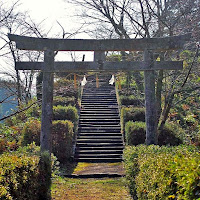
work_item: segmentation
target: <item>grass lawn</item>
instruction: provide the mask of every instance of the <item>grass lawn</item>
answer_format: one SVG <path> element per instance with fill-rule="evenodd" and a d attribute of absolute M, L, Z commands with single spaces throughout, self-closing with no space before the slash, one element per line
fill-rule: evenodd
<path fill-rule="evenodd" d="M 125 179 L 123 178 L 113 178 L 93 179 L 89 179 L 67 178 L 62 178 L 60 177 L 53 180 L 52 189 L 52 200 L 84 200 L 131 200 L 131 198 L 129 194 L 128 189 L 125 185 Z"/>

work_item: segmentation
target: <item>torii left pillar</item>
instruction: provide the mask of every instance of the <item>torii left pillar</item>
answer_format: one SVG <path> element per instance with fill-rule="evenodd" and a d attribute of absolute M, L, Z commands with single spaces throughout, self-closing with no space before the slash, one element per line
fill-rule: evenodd
<path fill-rule="evenodd" d="M 43 77 L 42 96 L 42 110 L 41 129 L 40 143 L 41 145 L 41 151 L 48 151 L 50 154 L 52 151 L 52 129 L 53 109 L 53 89 L 54 75 L 53 71 L 54 67 L 54 51 L 49 49 L 48 49 L 44 51 L 44 62 Z"/>

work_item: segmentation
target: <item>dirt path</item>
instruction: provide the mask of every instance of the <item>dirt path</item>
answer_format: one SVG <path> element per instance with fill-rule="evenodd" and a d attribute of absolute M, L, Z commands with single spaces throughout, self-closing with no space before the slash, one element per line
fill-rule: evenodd
<path fill-rule="evenodd" d="M 53 180 L 52 193 L 52 200 L 111 200 L 130 200 L 132 199 L 129 194 L 128 188 L 126 187 L 124 175 L 125 175 L 124 169 L 122 163 L 78 163 L 73 170 L 68 168 L 63 170 L 63 176 Z M 63 178 L 64 174 L 65 175 L 77 178 Z M 115 178 L 106 178 L 107 175 L 108 177 L 119 176 Z M 105 178 L 93 178 L 97 176 Z M 91 178 L 82 178 L 87 176 Z"/>
<path fill-rule="evenodd" d="M 67 178 L 61 179 L 61 178 L 53 181 L 52 194 L 52 200 L 106 200 L 131 200 L 131 198 L 129 194 L 128 189 L 125 185 L 124 180 L 124 178 L 114 178 L 92 179 L 79 179 Z"/>
<path fill-rule="evenodd" d="M 82 163 L 78 163 L 78 164 L 74 170 L 72 174 L 73 175 L 80 175 L 78 176 L 85 175 L 112 175 L 121 176 L 125 176 L 125 172 L 123 166 L 124 165 L 120 162 L 116 163 L 88 163 L 80 162 Z"/>

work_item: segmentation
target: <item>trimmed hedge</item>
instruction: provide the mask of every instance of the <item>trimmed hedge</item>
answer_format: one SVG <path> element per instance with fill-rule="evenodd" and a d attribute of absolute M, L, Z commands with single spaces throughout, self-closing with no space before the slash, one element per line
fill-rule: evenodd
<path fill-rule="evenodd" d="M 40 120 L 32 118 L 30 118 L 24 125 L 24 126 L 22 130 L 22 145 L 25 146 L 32 143 L 33 141 L 38 147 L 40 144 L 40 138 L 41 128 L 41 124 Z"/>
<path fill-rule="evenodd" d="M 126 140 L 128 145 L 134 145 L 143 144 L 145 143 L 146 135 L 146 127 L 145 122 L 136 122 L 128 121 L 125 126 L 125 130 Z M 164 128 L 162 132 L 158 134 L 158 145 L 168 145 L 175 146 L 183 143 L 182 138 L 183 133 L 182 132 L 183 130 L 179 127 L 176 125 L 171 123 L 167 123 Z"/>
<path fill-rule="evenodd" d="M 70 105 L 75 106 L 76 105 L 76 101 L 75 97 L 71 96 L 73 97 L 67 97 L 57 96 L 53 98 L 53 105 L 56 106 L 61 105 L 62 106 L 66 106 Z"/>
<path fill-rule="evenodd" d="M 55 176 L 58 172 L 58 163 L 56 157 L 52 154 L 50 160 L 50 156 L 48 152 L 44 152 L 40 154 L 40 147 L 33 143 L 25 147 L 21 147 L 15 152 L 9 153 L 5 153 L 0 156 L 0 199 L 11 200 L 21 199 L 26 200 L 36 200 L 41 199 L 50 200 L 51 176 Z"/>
<path fill-rule="evenodd" d="M 200 167 L 199 163 L 200 157 L 199 151 L 195 148 L 190 146 L 166 147 L 165 146 L 161 147 L 152 145 L 148 146 L 141 145 L 136 147 L 127 147 L 124 152 L 126 175 L 131 194 L 133 195 L 134 199 L 143 200 L 173 199 L 182 200 L 191 200 L 200 198 Z"/>
<path fill-rule="evenodd" d="M 78 119 L 78 112 L 76 108 L 76 107 L 70 105 L 68 106 L 63 106 L 59 105 L 57 106 L 53 106 L 53 116 L 54 120 L 69 120 L 76 123 Z"/>
<path fill-rule="evenodd" d="M 122 107 L 121 112 L 122 129 L 123 131 L 125 127 L 125 123 L 129 121 L 134 121 L 132 122 L 139 121 L 145 122 L 145 108 L 135 107 Z"/>
<path fill-rule="evenodd" d="M 166 123 L 164 128 L 162 132 L 159 133 L 158 138 L 158 144 L 161 145 L 168 145 L 175 146 L 183 143 L 184 138 L 183 138 L 185 134 L 184 132 L 185 132 L 182 128 L 175 124 L 171 123 Z"/>
<path fill-rule="evenodd" d="M 143 99 L 139 99 L 134 96 L 135 95 L 123 96 L 124 95 L 120 96 L 120 99 L 121 105 L 128 106 L 130 105 L 138 107 L 136 106 L 143 106 L 144 104 L 143 105 L 144 100 Z"/>
<path fill-rule="evenodd" d="M 126 140 L 127 144 L 132 145 L 144 144 L 146 137 L 146 126 L 144 122 L 134 122 L 130 121 L 128 122 L 127 122 L 125 126 Z"/>
<path fill-rule="evenodd" d="M 64 162 L 67 158 L 68 160 L 72 154 L 72 148 L 73 132 L 73 128 L 74 126 L 72 122 L 67 120 L 59 120 L 57 121 L 53 121 L 52 136 L 52 142 L 53 140 L 52 148 L 53 148 L 52 150 L 54 154 L 58 159 L 60 162 Z"/>

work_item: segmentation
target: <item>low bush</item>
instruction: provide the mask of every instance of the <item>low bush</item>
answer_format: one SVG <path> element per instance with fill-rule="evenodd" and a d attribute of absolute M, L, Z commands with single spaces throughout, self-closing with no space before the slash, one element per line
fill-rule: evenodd
<path fill-rule="evenodd" d="M 76 107 L 70 105 L 68 106 L 63 106 L 59 105 L 57 106 L 53 106 L 53 116 L 54 120 L 69 120 L 73 122 L 77 122 L 78 118 L 78 112 L 76 108 Z"/>
<path fill-rule="evenodd" d="M 19 146 L 19 142 L 21 139 L 21 128 L 16 126 L 9 127 L 4 124 L 0 124 L 0 154 L 7 151 L 13 151 L 17 150 Z"/>
<path fill-rule="evenodd" d="M 126 140 L 127 144 L 132 145 L 144 144 L 145 143 L 146 133 L 146 127 L 144 122 L 134 122 L 130 121 L 128 122 L 127 122 L 125 126 L 125 130 Z"/>
<path fill-rule="evenodd" d="M 39 160 L 39 156 L 29 156 L 21 154 L 14 153 L 12 154 L 5 153 L 0 156 L 0 199 L 4 199 L 13 200 L 17 199 L 30 200 L 38 200 L 38 195 L 39 187 L 38 183 L 39 183 L 38 177 L 39 173 L 38 166 Z"/>
<path fill-rule="evenodd" d="M 144 101 L 143 99 L 139 99 L 137 98 L 133 95 L 128 95 L 130 96 L 120 96 L 120 99 L 121 105 L 128 106 L 130 105 L 138 107 L 138 106 L 142 106 L 144 105 Z"/>
<path fill-rule="evenodd" d="M 69 159 L 72 154 L 72 147 L 73 131 L 73 127 L 74 127 L 72 122 L 67 120 L 59 120 L 57 121 L 53 121 L 53 127 L 52 134 L 53 144 L 52 146 L 53 150 L 52 150 L 54 154 L 58 159 L 61 162 L 66 161 L 64 160 Z"/>
<path fill-rule="evenodd" d="M 35 142 L 39 147 L 40 143 L 40 139 L 41 127 L 41 122 L 37 119 L 33 118 L 29 118 L 27 122 L 25 123 L 23 128 L 22 131 L 22 145 L 25 146 L 32 143 L 33 142 Z"/>
<path fill-rule="evenodd" d="M 56 106 L 61 105 L 62 106 L 66 106 L 70 105 L 75 106 L 76 105 L 76 101 L 75 97 L 71 96 L 73 97 L 67 97 L 57 96 L 53 98 L 53 105 Z"/>
<path fill-rule="evenodd" d="M 183 143 L 183 138 L 184 132 L 178 125 L 170 123 L 167 123 L 164 128 L 162 132 L 159 133 L 158 138 L 158 145 L 163 146 L 161 145 L 166 145 L 175 146 Z M 130 121 L 125 124 L 125 130 L 126 140 L 128 145 L 134 145 L 143 144 L 145 143 L 146 135 L 146 129 L 145 122 L 134 122 Z"/>
<path fill-rule="evenodd" d="M 161 147 L 152 145 L 148 146 L 141 145 L 136 147 L 127 147 L 124 152 L 124 156 L 126 172 L 126 176 L 131 193 L 135 199 L 142 200 L 172 199 L 183 200 L 191 200 L 200 198 L 200 185 L 199 181 L 200 173 L 200 168 L 199 164 L 200 156 L 199 152 L 196 148 L 189 146 L 167 147 L 163 146 Z"/>
<path fill-rule="evenodd" d="M 50 199 L 50 196 L 51 176 L 56 174 L 58 170 L 58 163 L 56 157 L 52 154 L 50 160 L 50 156 L 47 152 L 43 152 L 40 156 L 40 147 L 35 145 L 35 143 L 30 144 L 25 147 L 20 147 L 17 151 L 10 153 L 3 153 L 0 157 L 0 199 L 11 200 L 21 199 L 26 200 Z"/>
<path fill-rule="evenodd" d="M 125 127 L 125 123 L 129 121 L 134 121 L 132 122 L 139 121 L 145 122 L 145 108 L 133 107 L 122 107 L 121 112 L 122 130 L 123 128 L 123 131 Z"/>
<path fill-rule="evenodd" d="M 166 123 L 162 132 L 159 132 L 158 137 L 158 144 L 161 145 L 168 145 L 175 146 L 183 143 L 184 131 L 182 128 L 177 125 L 173 123 Z"/>

